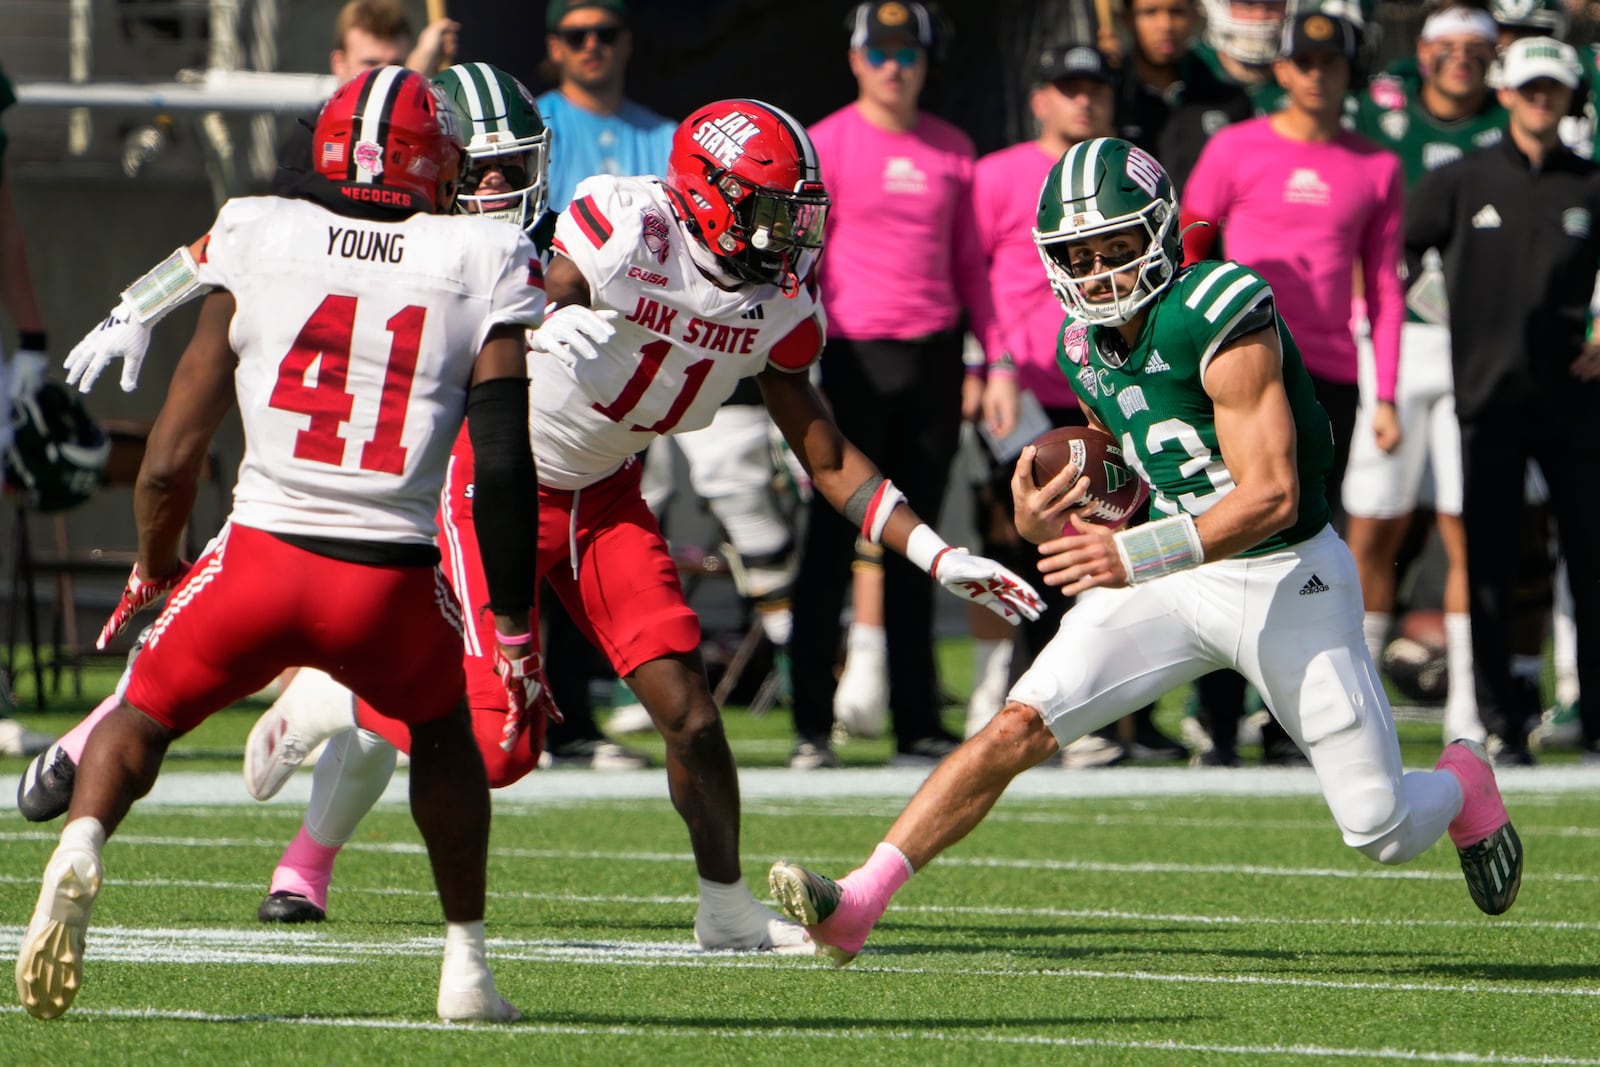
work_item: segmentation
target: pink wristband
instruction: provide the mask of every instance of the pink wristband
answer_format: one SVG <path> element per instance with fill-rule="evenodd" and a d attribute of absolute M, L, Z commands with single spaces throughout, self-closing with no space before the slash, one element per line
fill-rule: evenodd
<path fill-rule="evenodd" d="M 514 647 L 528 645 L 532 643 L 532 632 L 527 632 L 516 635 L 511 635 L 501 634 L 497 632 L 496 639 L 500 645 Z"/>

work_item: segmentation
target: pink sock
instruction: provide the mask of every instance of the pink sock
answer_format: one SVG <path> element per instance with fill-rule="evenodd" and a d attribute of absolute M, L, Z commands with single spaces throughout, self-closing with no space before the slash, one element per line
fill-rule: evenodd
<path fill-rule="evenodd" d="M 875 918 L 884 911 L 895 892 L 906 883 L 914 872 L 909 861 L 899 849 L 886 841 L 880 843 L 863 866 L 852 872 L 840 882 L 849 903 L 871 909 Z"/>
<path fill-rule="evenodd" d="M 95 725 L 121 704 L 121 695 L 114 693 L 103 701 L 88 715 L 59 740 L 58 744 L 76 764 L 80 762 L 89 737 Z"/>
<path fill-rule="evenodd" d="M 328 889 L 335 860 L 341 846 L 322 845 L 311 838 L 303 825 L 285 851 L 273 875 L 270 892 L 286 891 L 303 895 L 318 907 L 326 910 Z"/>

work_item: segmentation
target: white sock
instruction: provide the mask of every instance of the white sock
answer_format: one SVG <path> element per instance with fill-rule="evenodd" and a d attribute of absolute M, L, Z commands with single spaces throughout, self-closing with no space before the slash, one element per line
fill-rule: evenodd
<path fill-rule="evenodd" d="M 734 883 L 716 883 L 703 878 L 698 878 L 700 908 L 702 912 L 724 919 L 747 912 L 756 902 L 742 877 Z"/>
<path fill-rule="evenodd" d="M 777 609 L 760 611 L 759 616 L 766 637 L 778 648 L 786 648 L 792 636 L 793 624 L 792 610 L 785 606 Z"/>
<path fill-rule="evenodd" d="M 392 776 L 397 760 L 397 750 L 379 735 L 362 729 L 342 731 L 330 738 L 314 769 L 311 796 L 304 823 L 308 836 L 324 846 L 340 846 L 352 837 L 359 823 L 381 796 Z"/>
<path fill-rule="evenodd" d="M 1444 719 L 1444 739 L 1446 743 L 1457 738 L 1484 741 L 1487 735 L 1478 715 L 1472 653 L 1470 615 L 1466 613 L 1445 613 L 1446 646 L 1448 690 Z"/>
<path fill-rule="evenodd" d="M 1004 704 L 1012 657 L 1013 644 L 1011 640 L 976 639 L 973 643 L 974 671 L 974 686 L 969 700 L 965 729 L 966 736 L 971 737 L 982 729 L 998 712 Z"/>
<path fill-rule="evenodd" d="M 106 830 L 98 819 L 91 817 L 81 817 L 70 821 L 63 827 L 57 848 L 73 848 L 88 851 L 98 857 L 107 838 Z"/>
<path fill-rule="evenodd" d="M 1554 697 L 1557 704 L 1569 706 L 1576 702 L 1580 695 L 1577 665 L 1576 629 L 1573 614 L 1573 606 L 1566 566 L 1564 560 L 1560 563 L 1555 579 L 1555 595 L 1552 610 L 1552 653 L 1555 676 L 1555 688 Z"/>
<path fill-rule="evenodd" d="M 1367 648 L 1374 664 L 1381 667 L 1383 660 L 1383 650 L 1392 620 L 1391 612 L 1364 612 L 1362 629 Z"/>
<path fill-rule="evenodd" d="M 444 968 L 447 973 L 462 966 L 469 966 L 475 969 L 486 965 L 485 925 L 483 920 L 467 922 L 447 922 L 444 946 Z"/>

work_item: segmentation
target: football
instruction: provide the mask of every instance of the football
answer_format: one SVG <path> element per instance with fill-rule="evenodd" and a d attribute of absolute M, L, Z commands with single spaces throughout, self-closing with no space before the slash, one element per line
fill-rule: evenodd
<path fill-rule="evenodd" d="M 1124 461 L 1121 446 L 1108 433 L 1088 427 L 1062 427 L 1047 432 L 1034 440 L 1033 478 L 1036 485 L 1042 485 L 1068 465 L 1074 466 L 1090 480 L 1088 492 L 1077 512 L 1086 521 L 1113 527 L 1121 526 L 1143 506 L 1148 496 L 1148 486 Z"/>

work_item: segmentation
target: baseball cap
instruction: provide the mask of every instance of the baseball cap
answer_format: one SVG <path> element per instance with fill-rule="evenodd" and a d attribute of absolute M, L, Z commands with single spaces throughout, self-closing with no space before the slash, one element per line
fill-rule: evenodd
<path fill-rule="evenodd" d="M 1551 78 L 1571 89 L 1576 89 L 1580 83 L 1581 67 L 1576 51 L 1569 45 L 1550 37 L 1527 37 L 1513 42 L 1505 51 L 1501 59 L 1500 85 L 1509 88 L 1518 88 L 1538 78 Z"/>
<path fill-rule="evenodd" d="M 1353 62 L 1358 58 L 1360 47 L 1360 30 L 1351 21 L 1316 11 L 1301 14 L 1284 24 L 1283 35 L 1279 54 L 1281 58 L 1289 58 L 1315 51 L 1332 51 Z"/>
<path fill-rule="evenodd" d="M 624 23 L 630 21 L 627 0 L 550 0 L 547 8 L 546 23 L 548 32 L 554 32 L 559 28 L 561 21 L 567 13 L 584 8 L 597 8 L 608 12 Z"/>
<path fill-rule="evenodd" d="M 1080 44 L 1057 44 L 1047 48 L 1038 55 L 1037 81 L 1040 85 L 1073 78 L 1085 78 L 1115 85 L 1116 78 L 1104 55 L 1096 47 Z"/>
<path fill-rule="evenodd" d="M 850 47 L 857 48 L 878 45 L 891 40 L 906 39 L 925 49 L 932 49 L 934 42 L 934 26 L 932 17 L 926 6 L 913 0 L 884 0 L 859 4 L 850 17 L 849 24 L 851 28 Z"/>

